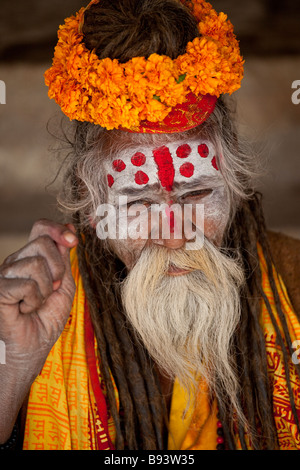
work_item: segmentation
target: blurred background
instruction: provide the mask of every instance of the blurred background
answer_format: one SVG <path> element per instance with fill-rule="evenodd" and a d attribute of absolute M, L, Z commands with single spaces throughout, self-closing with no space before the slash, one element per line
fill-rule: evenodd
<path fill-rule="evenodd" d="M 60 219 L 61 215 L 57 213 L 55 196 L 60 184 L 59 178 L 53 183 L 59 164 L 55 149 L 58 145 L 56 140 L 47 130 L 48 122 L 51 133 L 56 134 L 62 114 L 55 102 L 49 100 L 43 76 L 44 72 L 51 64 L 58 26 L 69 16 L 88 4 L 88 0 L 26 0 L 1 0 L 0 33 L 0 79 L 6 83 L 6 104 L 0 104 L 0 262 L 10 253 L 20 248 L 26 241 L 33 222 L 42 217 Z M 235 95 L 240 133 L 258 148 L 265 162 L 264 171 L 257 187 L 263 192 L 266 217 L 269 228 L 300 238 L 300 105 L 292 104 L 292 83 L 300 78 L 300 0 L 242 0 L 214 0 L 213 5 L 216 10 L 227 13 L 235 28 L 245 60 L 245 76 L 241 89 Z"/>

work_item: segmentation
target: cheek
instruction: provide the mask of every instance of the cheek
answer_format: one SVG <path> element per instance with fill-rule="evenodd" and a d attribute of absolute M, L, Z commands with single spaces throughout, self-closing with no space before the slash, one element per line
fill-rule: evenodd
<path fill-rule="evenodd" d="M 128 270 L 132 269 L 134 265 L 139 257 L 141 252 L 145 246 L 148 240 L 142 240 L 140 239 L 136 240 L 132 240 L 128 239 L 126 240 L 110 240 L 108 241 L 110 249 L 117 255 L 120 260 L 124 263 Z"/>
<path fill-rule="evenodd" d="M 223 233 L 226 226 L 226 222 L 225 217 L 221 218 L 216 216 L 212 214 L 207 214 L 207 212 L 204 216 L 204 223 L 199 227 L 198 227 L 201 231 L 202 230 L 204 226 L 204 234 L 207 239 L 212 242 L 216 242 L 215 241 L 220 239 L 220 237 L 222 238 Z M 193 212 L 193 217 L 192 221 L 194 226 L 197 226 L 197 219 L 195 214 Z"/>
<path fill-rule="evenodd" d="M 221 244 L 223 236 L 229 220 L 230 214 L 230 206 L 229 199 L 223 195 L 223 196 L 220 195 L 210 202 L 204 205 L 204 234 L 206 238 L 217 245 Z"/>
<path fill-rule="evenodd" d="M 204 220 L 204 233 L 206 238 L 210 241 L 217 245 L 220 245 L 223 237 L 226 226 L 226 223 L 220 224 L 220 221 L 215 219 L 208 219 L 210 218 Z"/>

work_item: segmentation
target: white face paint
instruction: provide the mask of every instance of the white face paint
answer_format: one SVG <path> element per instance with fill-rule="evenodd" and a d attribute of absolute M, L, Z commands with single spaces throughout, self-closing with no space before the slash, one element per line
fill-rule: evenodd
<path fill-rule="evenodd" d="M 179 142 L 174 142 L 158 148 L 146 147 L 142 150 L 137 148 L 128 150 L 123 152 L 110 164 L 106 164 L 107 177 L 109 188 L 109 201 L 112 203 L 116 202 L 115 198 L 122 194 L 128 194 L 126 190 L 143 189 L 148 188 L 160 182 L 161 188 L 170 193 L 175 183 L 177 188 L 179 184 L 188 182 L 192 184 L 198 181 L 203 175 L 208 176 L 217 177 L 219 172 L 217 165 L 216 154 L 214 147 L 210 142 L 206 141 L 200 142 L 194 141 L 185 143 Z"/>
<path fill-rule="evenodd" d="M 122 151 L 112 162 L 105 162 L 105 170 L 109 187 L 108 192 L 108 203 L 113 205 L 118 206 L 120 196 L 127 196 L 130 208 L 136 204 L 142 204 L 148 207 L 154 204 L 179 204 L 183 206 L 187 204 L 204 204 L 204 234 L 212 243 L 220 244 L 229 218 L 230 206 L 228 193 L 224 178 L 218 168 L 216 152 L 214 147 L 210 141 L 185 140 L 177 142 L 167 143 L 163 146 L 155 147 L 147 145 L 142 148 L 130 147 Z M 132 265 L 145 245 L 150 242 L 146 240 L 133 240 L 129 238 L 125 240 L 116 240 L 111 243 L 127 266 Z M 151 242 L 168 245 L 167 241 L 155 240 Z M 170 239 L 168 248 L 172 248 Z M 129 252 L 131 260 L 127 261 Z M 126 257 L 123 252 L 127 253 Z"/>

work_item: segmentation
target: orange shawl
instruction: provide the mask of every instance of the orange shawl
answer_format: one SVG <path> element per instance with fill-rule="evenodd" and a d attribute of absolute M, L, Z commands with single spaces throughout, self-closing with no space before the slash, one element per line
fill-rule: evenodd
<path fill-rule="evenodd" d="M 23 448 L 27 450 L 97 450 L 114 449 L 115 432 L 114 425 L 106 403 L 106 393 L 99 369 L 99 359 L 97 355 L 97 346 L 87 308 L 75 250 L 71 254 L 72 271 L 77 288 L 70 317 L 62 334 L 50 353 L 40 374 L 32 385 L 28 405 Z M 216 449 L 217 436 L 216 402 L 211 407 L 205 389 L 197 394 L 195 410 L 182 419 L 185 406 L 184 394 L 176 380 L 173 391 L 170 419 L 169 449 L 191 449 L 196 450 L 205 449 L 209 450 Z M 265 337 L 268 362 L 268 369 L 273 391 L 273 408 L 280 449 L 300 449 L 300 437 L 293 417 L 288 393 L 286 377 L 281 348 L 276 342 L 276 334 L 265 304 L 262 300 L 261 307 L 262 311 L 261 322 Z M 300 324 L 293 310 L 285 288 L 280 278 L 274 270 L 276 282 L 292 341 L 300 338 Z M 275 304 L 268 277 L 266 264 L 260 246 L 259 251 L 263 290 L 277 319 Z M 294 364 L 290 361 L 289 372 L 297 410 L 300 410 L 300 382 L 295 370 Z M 116 401 L 118 405 L 118 392 L 115 386 Z M 236 445 L 240 448 L 238 437 Z"/>

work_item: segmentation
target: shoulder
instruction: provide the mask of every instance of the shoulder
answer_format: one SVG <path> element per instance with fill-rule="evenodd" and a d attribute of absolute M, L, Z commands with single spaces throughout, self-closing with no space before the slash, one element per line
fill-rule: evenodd
<path fill-rule="evenodd" d="M 293 306 L 298 316 L 300 316 L 300 240 L 291 237 L 281 233 L 268 232 L 268 237 L 272 255 L 274 264 L 278 272 L 281 276 L 286 287 Z"/>

